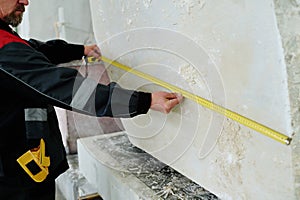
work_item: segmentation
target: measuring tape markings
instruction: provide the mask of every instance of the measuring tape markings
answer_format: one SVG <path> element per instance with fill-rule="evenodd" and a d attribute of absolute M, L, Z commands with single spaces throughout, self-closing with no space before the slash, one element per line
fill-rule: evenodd
<path fill-rule="evenodd" d="M 270 128 L 255 121 L 250 119 L 230 110 L 225 108 L 197 95 L 191 93 L 185 90 L 173 85 L 154 77 L 150 75 L 134 69 L 130 67 L 109 59 L 103 56 L 102 55 L 101 60 L 106 63 L 128 72 L 142 78 L 152 82 L 158 85 L 170 90 L 170 91 L 182 94 L 185 97 L 209 109 L 219 113 L 231 119 L 252 129 L 258 132 L 283 144 L 290 145 L 292 138 L 289 137 Z M 99 60 L 88 56 L 87 61 L 89 63 L 94 62 Z"/>

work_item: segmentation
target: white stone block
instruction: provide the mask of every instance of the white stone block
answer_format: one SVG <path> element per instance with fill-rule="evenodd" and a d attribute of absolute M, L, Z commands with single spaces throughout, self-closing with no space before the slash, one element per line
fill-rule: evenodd
<path fill-rule="evenodd" d="M 280 33 L 278 29 L 273 0 L 233 1 L 188 1 L 184 0 L 166 1 L 130 1 L 120 0 L 110 1 L 90 0 L 95 34 L 103 55 L 154 76 L 214 102 L 285 134 L 291 137 L 293 132 L 288 85 L 288 77 Z M 253 130 L 228 119 L 187 99 L 170 114 L 166 115 L 151 111 L 146 115 L 122 121 L 132 143 L 169 165 L 223 199 L 296 199 L 295 183 L 299 182 L 295 177 L 295 171 L 292 159 L 293 147 L 281 144 Z M 142 79 L 109 66 L 110 77 L 124 87 L 148 91 L 164 89 Z"/>

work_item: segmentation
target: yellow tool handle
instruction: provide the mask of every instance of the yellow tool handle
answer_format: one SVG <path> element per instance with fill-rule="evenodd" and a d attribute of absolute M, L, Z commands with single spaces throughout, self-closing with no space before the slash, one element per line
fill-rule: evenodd
<path fill-rule="evenodd" d="M 17 159 L 17 161 L 24 170 L 33 180 L 37 182 L 41 182 L 45 180 L 49 173 L 48 167 L 50 166 L 50 157 L 46 157 L 45 154 L 46 149 L 45 148 L 45 143 L 43 139 L 42 140 L 41 138 L 39 147 L 33 150 L 30 150 L 25 153 Z M 33 162 L 38 166 L 40 170 L 37 174 L 33 174 L 30 170 L 27 165 L 32 162 Z"/>
<path fill-rule="evenodd" d="M 40 163 L 35 154 L 33 153 L 29 150 L 17 159 L 17 161 L 26 173 L 36 182 L 41 182 L 45 180 L 49 173 L 48 169 L 47 167 L 43 167 Z M 39 168 L 40 170 L 37 174 L 33 174 L 27 166 L 30 162 L 34 162 Z"/>
<path fill-rule="evenodd" d="M 237 113 L 216 104 L 208 100 L 197 95 L 191 93 L 178 87 L 161 80 L 152 76 L 139 71 L 115 61 L 109 59 L 103 56 L 102 56 L 101 60 L 104 62 L 126 71 L 137 76 L 152 82 L 158 85 L 170 90 L 170 91 L 182 94 L 185 97 L 207 108 L 217 112 L 225 116 L 258 132 L 283 144 L 290 145 L 292 138 L 289 137 L 270 128 L 259 123 L 255 121 L 245 117 Z M 88 62 L 93 62 L 97 60 L 93 58 L 88 58 Z"/>

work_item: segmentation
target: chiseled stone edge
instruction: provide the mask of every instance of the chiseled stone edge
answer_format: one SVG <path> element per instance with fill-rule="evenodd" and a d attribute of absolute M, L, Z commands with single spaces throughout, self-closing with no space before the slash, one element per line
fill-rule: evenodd
<path fill-rule="evenodd" d="M 295 195 L 297 199 L 300 199 L 300 65 L 300 32 L 295 31 L 295 27 L 294 26 L 298 26 L 300 23 L 300 0 L 274 0 L 275 10 L 277 22 L 282 41 L 282 45 L 284 50 L 285 61 L 287 69 L 288 79 L 288 84 L 290 103 L 291 119 L 293 134 L 293 140 L 291 144 L 292 152 L 293 168 L 295 179 Z M 291 23 L 292 21 L 294 25 L 292 27 Z"/>

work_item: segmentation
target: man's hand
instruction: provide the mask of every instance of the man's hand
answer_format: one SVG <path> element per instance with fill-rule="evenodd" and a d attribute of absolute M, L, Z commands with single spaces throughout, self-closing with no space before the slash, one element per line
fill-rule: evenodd
<path fill-rule="evenodd" d="M 152 93 L 152 99 L 150 109 L 162 112 L 167 114 L 168 113 L 178 104 L 182 102 L 183 98 L 182 94 L 164 92 L 160 91 L 161 92 L 156 92 Z"/>
<path fill-rule="evenodd" d="M 96 45 L 87 45 L 89 46 L 84 46 L 84 55 L 87 56 L 96 58 L 100 59 L 101 57 L 101 52 L 98 46 Z"/>

